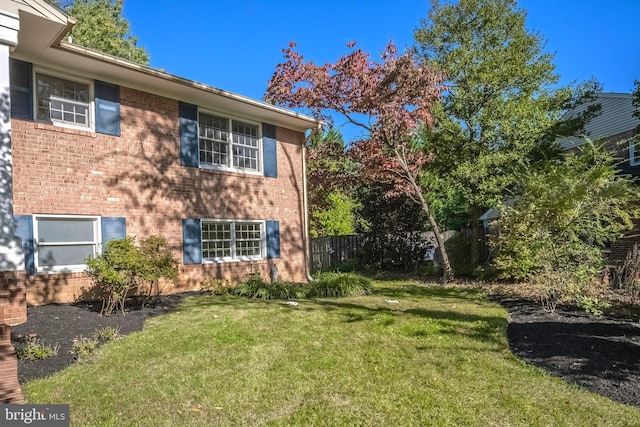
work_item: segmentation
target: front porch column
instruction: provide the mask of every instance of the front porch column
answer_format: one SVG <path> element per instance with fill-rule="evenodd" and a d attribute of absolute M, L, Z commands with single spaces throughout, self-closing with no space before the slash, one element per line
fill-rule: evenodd
<path fill-rule="evenodd" d="M 24 269 L 24 259 L 20 244 L 14 236 L 11 137 L 11 99 L 9 74 L 10 70 L 9 57 L 10 51 L 18 45 L 19 16 L 0 9 L 0 403 L 23 403 L 24 399 L 18 380 L 17 371 L 17 360 L 10 336 L 11 326 L 26 322 L 26 294 L 25 290 L 26 276 Z"/>

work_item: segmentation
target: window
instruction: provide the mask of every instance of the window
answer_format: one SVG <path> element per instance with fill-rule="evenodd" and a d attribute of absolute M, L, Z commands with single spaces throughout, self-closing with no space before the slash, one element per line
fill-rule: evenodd
<path fill-rule="evenodd" d="M 199 154 L 200 165 L 255 171 L 260 171 L 259 148 L 260 138 L 258 125 L 243 122 L 202 112 L 198 114 L 199 136 Z"/>
<path fill-rule="evenodd" d="M 636 142 L 638 141 L 635 139 L 630 139 L 629 142 L 629 158 L 630 166 L 635 166 L 640 165 L 640 149 L 638 149 Z"/>
<path fill-rule="evenodd" d="M 98 217 L 70 216 L 66 217 L 50 216 L 34 216 L 35 263 L 36 271 L 40 272 L 53 271 L 57 272 L 66 271 L 83 271 L 85 267 L 85 259 L 89 256 L 98 253 L 100 242 L 100 226 Z"/>
<path fill-rule="evenodd" d="M 37 120 L 57 124 L 70 125 L 74 127 L 91 128 L 90 115 L 90 88 L 89 84 L 69 80 L 38 73 L 36 75 L 36 114 Z"/>
<path fill-rule="evenodd" d="M 265 249 L 265 227 L 263 221 L 240 221 L 236 222 L 213 220 L 202 220 L 202 259 L 208 261 L 247 260 L 260 259 L 264 257 Z"/>

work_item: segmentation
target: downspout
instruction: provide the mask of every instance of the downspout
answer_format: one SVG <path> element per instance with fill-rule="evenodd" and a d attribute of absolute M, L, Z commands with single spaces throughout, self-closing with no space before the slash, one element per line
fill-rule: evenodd
<path fill-rule="evenodd" d="M 317 127 L 313 129 L 309 135 L 304 140 L 302 146 L 303 185 L 303 216 L 304 220 L 303 229 L 303 237 L 305 249 L 304 251 L 305 257 L 305 271 L 306 277 L 309 282 L 313 282 L 314 280 L 311 275 L 311 258 L 310 249 L 309 226 L 308 197 L 307 199 L 307 177 L 306 154 L 306 144 L 313 136 L 322 130 L 322 124 L 318 123 Z"/>

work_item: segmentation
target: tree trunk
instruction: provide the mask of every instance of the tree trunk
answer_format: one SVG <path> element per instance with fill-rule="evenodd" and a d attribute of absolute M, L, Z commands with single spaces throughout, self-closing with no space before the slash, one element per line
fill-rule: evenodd
<path fill-rule="evenodd" d="M 416 180 L 416 178 L 411 171 L 406 157 L 400 154 L 398 147 L 394 147 L 395 154 L 404 172 L 404 178 L 408 180 L 417 196 L 417 201 L 412 195 L 411 197 L 415 202 L 416 200 L 427 216 L 428 220 L 435 235 L 438 248 L 440 249 L 443 263 L 443 274 L 442 279 L 445 283 L 453 278 L 453 271 L 450 264 L 443 239 L 442 238 L 439 227 L 435 219 L 432 215 L 428 204 L 423 196 L 421 188 Z"/>
<path fill-rule="evenodd" d="M 420 189 L 414 181 L 413 184 L 415 187 L 422 210 L 426 213 L 429 222 L 435 235 L 438 247 L 440 248 L 443 264 L 443 274 L 442 279 L 445 283 L 453 278 L 453 271 L 450 264 L 444 242 L 441 235 L 439 227 L 435 219 L 431 213 L 428 204 L 424 198 Z"/>

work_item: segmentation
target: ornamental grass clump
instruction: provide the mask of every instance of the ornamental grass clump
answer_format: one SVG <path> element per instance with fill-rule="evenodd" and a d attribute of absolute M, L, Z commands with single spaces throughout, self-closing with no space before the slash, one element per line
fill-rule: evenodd
<path fill-rule="evenodd" d="M 321 273 L 311 285 L 307 295 L 309 297 L 343 297 L 350 296 L 367 295 L 372 292 L 372 288 L 370 279 L 354 273 L 339 273 L 328 272 Z"/>
<path fill-rule="evenodd" d="M 270 283 L 263 279 L 259 272 L 254 272 L 249 274 L 248 280 L 239 285 L 233 290 L 233 294 L 246 297 L 263 299 L 267 300 L 278 299 L 298 299 L 306 297 L 306 289 L 301 285 L 296 283 L 283 281 L 277 281 Z"/>
<path fill-rule="evenodd" d="M 41 340 L 36 337 L 25 337 L 20 345 L 16 348 L 16 352 L 18 359 L 25 360 L 41 360 L 58 354 L 59 346 L 45 345 Z"/>

